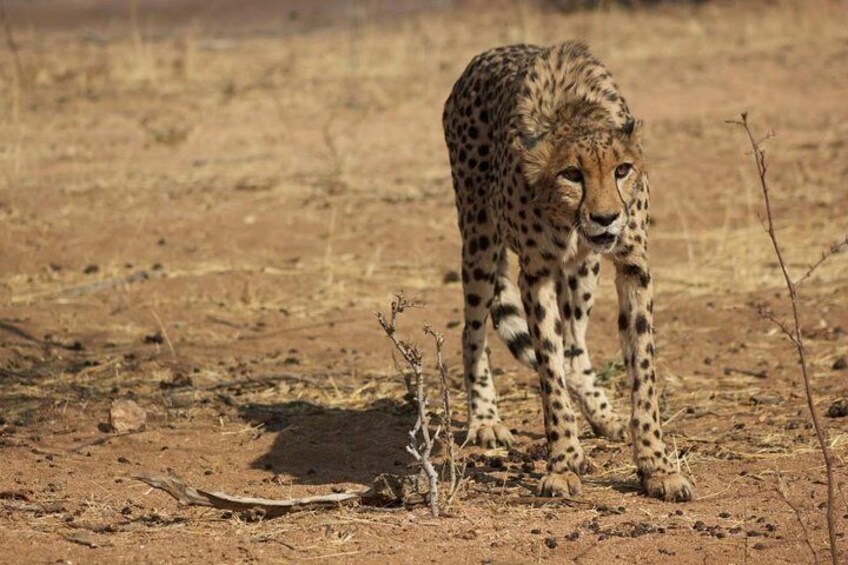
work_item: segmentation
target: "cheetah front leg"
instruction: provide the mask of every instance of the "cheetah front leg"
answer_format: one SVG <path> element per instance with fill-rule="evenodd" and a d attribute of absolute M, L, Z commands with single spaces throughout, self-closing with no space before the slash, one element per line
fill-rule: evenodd
<path fill-rule="evenodd" d="M 567 391 L 564 361 L 562 322 L 558 307 L 555 280 L 548 274 L 529 274 L 523 266 L 519 281 L 531 336 L 537 360 L 548 450 L 547 472 L 539 486 L 539 494 L 545 496 L 566 496 L 579 494 L 581 489 L 579 475 L 586 471 L 587 461 L 579 443 L 576 422 Z"/>
<path fill-rule="evenodd" d="M 619 303 L 619 332 L 625 363 L 632 388 L 632 414 L 630 426 L 634 460 L 641 483 L 649 496 L 670 501 L 688 501 L 693 497 L 691 484 L 673 468 L 666 451 L 659 416 L 654 359 L 653 320 L 653 292 L 645 248 L 641 244 L 625 257 L 616 256 L 616 286 Z"/>
<path fill-rule="evenodd" d="M 591 364 L 586 338 L 587 329 L 597 287 L 600 270 L 600 257 L 596 254 L 592 254 L 575 265 L 569 265 L 562 269 L 561 276 L 557 291 L 564 329 L 565 360 L 567 384 L 572 397 L 589 423 L 595 434 L 616 441 L 623 441 L 626 435 L 626 428 L 607 397 L 606 391 L 595 383 L 595 374 Z"/>

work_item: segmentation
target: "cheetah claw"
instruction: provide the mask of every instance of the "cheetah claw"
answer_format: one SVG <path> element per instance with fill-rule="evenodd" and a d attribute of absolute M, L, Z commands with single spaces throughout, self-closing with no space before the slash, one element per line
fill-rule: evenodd
<path fill-rule="evenodd" d="M 656 473 L 653 475 L 643 478 L 642 484 L 648 496 L 670 502 L 684 502 L 692 500 L 693 496 L 693 489 L 689 481 L 680 474 L 676 473 L 672 473 L 664 474 Z"/>
<path fill-rule="evenodd" d="M 468 437 L 469 442 L 476 443 L 485 448 L 494 448 L 500 445 L 508 448 L 514 443 L 514 439 L 511 433 L 507 427 L 500 423 L 482 424 L 469 428 Z"/>
<path fill-rule="evenodd" d="M 569 470 L 561 473 L 550 472 L 543 477 L 537 489 L 537 495 L 545 497 L 560 497 L 579 496 L 581 493 L 581 482 L 579 476 Z"/>

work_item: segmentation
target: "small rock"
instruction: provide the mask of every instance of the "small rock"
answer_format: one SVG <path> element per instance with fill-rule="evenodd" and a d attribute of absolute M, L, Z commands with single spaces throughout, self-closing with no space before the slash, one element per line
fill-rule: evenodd
<path fill-rule="evenodd" d="M 177 373 L 172 376 L 170 380 L 164 380 L 159 382 L 160 389 L 167 390 L 189 387 L 193 385 L 192 378 L 184 373 Z"/>
<path fill-rule="evenodd" d="M 132 400 L 118 400 L 112 403 L 109 415 L 109 421 L 112 431 L 120 433 L 138 431 L 144 430 L 147 416 L 145 410 Z"/>
<path fill-rule="evenodd" d="M 783 402 L 783 398 L 778 395 L 771 396 L 767 395 L 752 395 L 750 398 L 751 403 L 755 405 L 777 405 Z"/>
<path fill-rule="evenodd" d="M 833 370 L 844 370 L 848 369 L 848 360 L 843 356 L 838 358 L 833 362 L 832 367 Z"/>
<path fill-rule="evenodd" d="M 839 418 L 848 416 L 848 399 L 843 398 L 833 402 L 826 412 L 827 417 L 835 418 Z"/>
<path fill-rule="evenodd" d="M 260 508 L 250 508 L 250 509 L 243 511 L 239 514 L 240 517 L 244 522 L 251 523 L 261 522 L 265 517 L 266 513 L 264 509 Z"/>
<path fill-rule="evenodd" d="M 160 344 L 164 343 L 164 337 L 161 332 L 157 331 L 157 332 L 153 334 L 145 335 L 142 340 L 144 344 Z"/>
<path fill-rule="evenodd" d="M 86 266 L 85 266 L 83 270 L 84 275 L 85 274 L 94 274 L 98 272 L 99 272 L 99 266 L 95 264 L 90 264 Z"/>
<path fill-rule="evenodd" d="M 558 544 L 557 541 L 554 537 L 549 537 L 545 539 L 545 544 L 547 547 L 552 549 L 557 547 Z"/>

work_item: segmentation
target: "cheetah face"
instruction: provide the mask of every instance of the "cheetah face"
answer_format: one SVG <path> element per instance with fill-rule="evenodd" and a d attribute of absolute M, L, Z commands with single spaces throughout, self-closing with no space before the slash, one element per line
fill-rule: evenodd
<path fill-rule="evenodd" d="M 638 136 L 633 123 L 628 123 L 625 127 L 618 129 L 591 130 L 580 135 L 551 135 L 523 153 L 525 174 L 536 201 L 555 223 L 576 231 L 590 248 L 599 252 L 612 251 L 628 221 L 629 206 L 642 173 L 643 163 Z"/>

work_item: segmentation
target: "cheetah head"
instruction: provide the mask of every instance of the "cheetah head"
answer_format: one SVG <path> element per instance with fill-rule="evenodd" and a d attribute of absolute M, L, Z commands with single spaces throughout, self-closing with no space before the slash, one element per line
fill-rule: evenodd
<path fill-rule="evenodd" d="M 630 120 L 622 126 L 608 125 L 577 128 L 572 126 L 548 133 L 540 138 L 532 139 L 523 136 L 520 142 L 520 153 L 525 177 L 534 196 L 534 202 L 547 213 L 553 223 L 577 232 L 590 248 L 602 252 L 611 252 L 628 221 L 630 204 L 642 183 L 643 163 L 640 141 L 641 122 Z"/>

